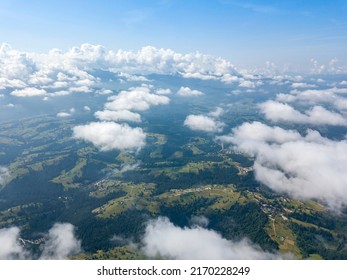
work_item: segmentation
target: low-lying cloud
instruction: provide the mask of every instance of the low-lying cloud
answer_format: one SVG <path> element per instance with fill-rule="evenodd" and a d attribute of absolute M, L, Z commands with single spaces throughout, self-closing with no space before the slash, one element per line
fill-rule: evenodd
<path fill-rule="evenodd" d="M 336 108 L 340 110 L 347 110 L 347 99 L 340 95 L 347 93 L 347 88 L 339 88 L 333 87 L 335 88 L 323 89 L 310 89 L 302 91 L 294 90 L 289 93 L 291 94 L 285 94 L 283 93 L 277 94 L 276 99 L 277 101 L 287 103 L 297 102 L 312 105 L 323 104 L 327 104 L 332 105 Z"/>
<path fill-rule="evenodd" d="M 128 110 L 143 111 L 148 110 L 151 106 L 158 105 L 165 105 L 169 103 L 170 99 L 166 96 L 150 93 L 150 88 L 143 86 L 141 87 L 135 87 L 128 89 L 130 90 L 121 91 L 118 95 L 109 97 L 109 102 L 106 103 L 105 106 L 106 109 L 115 111 L 122 110 Z"/>
<path fill-rule="evenodd" d="M 347 174 L 344 169 L 347 165 L 347 140 L 335 141 L 329 139 L 321 136 L 318 131 L 308 130 L 305 136 L 300 135 L 296 130 L 286 130 L 279 127 L 271 127 L 259 122 L 253 122 L 251 123 L 245 123 L 240 126 L 233 129 L 231 134 L 216 138 L 220 141 L 233 144 L 238 151 L 251 155 L 255 158 L 254 169 L 256 179 L 279 193 L 285 193 L 297 199 L 317 199 L 324 202 L 332 209 L 339 210 L 343 205 L 347 205 Z"/>
<path fill-rule="evenodd" d="M 90 142 L 102 151 L 108 151 L 116 149 L 121 150 L 133 150 L 137 151 L 145 146 L 146 135 L 140 127 L 133 128 L 126 124 L 120 124 L 113 122 L 91 122 L 91 123 L 84 125 L 75 126 L 73 129 L 73 137 L 76 139 L 81 139 L 85 141 Z"/>
<path fill-rule="evenodd" d="M 42 250 L 40 259 L 55 259 L 53 260 L 67 259 L 73 255 L 79 254 L 81 251 L 81 242 L 75 237 L 74 226 L 68 223 L 56 223 L 49 231 L 45 238 L 45 241 L 42 245 Z M 23 239 L 20 243 L 20 229 L 17 227 L 6 228 L 0 229 L 0 259 L 4 260 L 21 259 L 32 259 L 35 257 L 28 252 L 23 245 Z"/>
<path fill-rule="evenodd" d="M 28 254 L 24 249 L 19 242 L 20 231 L 18 227 L 9 227 L 11 228 L 6 228 L 0 229 L 0 260 L 22 259 L 23 259 L 27 258 Z"/>
<path fill-rule="evenodd" d="M 0 185 L 4 184 L 10 176 L 10 173 L 8 168 L 4 166 L 0 166 Z"/>
<path fill-rule="evenodd" d="M 126 121 L 137 122 L 141 122 L 141 115 L 137 113 L 132 112 L 128 110 L 110 111 L 112 110 L 104 110 L 102 111 L 98 111 L 94 113 L 95 117 L 101 120 L 110 121 Z"/>
<path fill-rule="evenodd" d="M 347 120 L 341 114 L 334 112 L 328 110 L 321 106 L 315 106 L 308 110 L 303 113 L 296 110 L 291 106 L 287 104 L 275 101 L 269 100 L 259 105 L 261 111 L 267 119 L 277 122 L 285 122 L 305 124 L 322 125 L 338 125 L 347 126 Z"/>
<path fill-rule="evenodd" d="M 76 255 L 81 252 L 81 241 L 77 240 L 74 233 L 74 225 L 67 223 L 57 223 L 49 230 L 45 244 L 40 259 L 50 259 L 55 260 L 66 259 L 72 255 Z"/>
<path fill-rule="evenodd" d="M 177 93 L 178 95 L 187 97 L 192 96 L 199 96 L 204 94 L 204 93 L 198 90 L 194 90 L 188 87 L 181 87 L 178 91 Z"/>
<path fill-rule="evenodd" d="M 192 259 L 214 259 L 218 260 L 227 259 L 272 259 L 279 258 L 278 256 L 264 251 L 246 239 L 236 242 L 225 239 L 217 232 L 197 226 L 191 228 L 187 227 L 181 228 L 174 225 L 167 218 L 159 217 L 158 219 L 149 221 L 144 234 L 142 251 L 149 257 L 156 258 L 162 258 L 188 260 Z"/>
<path fill-rule="evenodd" d="M 17 89 L 11 92 L 11 95 L 18 97 L 28 97 L 39 96 L 43 96 L 47 94 L 47 92 L 43 89 L 39 89 L 31 87 L 26 88 L 22 89 Z"/>
<path fill-rule="evenodd" d="M 217 132 L 221 132 L 223 129 L 224 124 L 223 123 L 212 118 L 207 116 L 201 115 L 188 115 L 184 121 L 184 125 L 188 127 L 192 130 L 198 131 L 211 132 L 215 133 Z"/>

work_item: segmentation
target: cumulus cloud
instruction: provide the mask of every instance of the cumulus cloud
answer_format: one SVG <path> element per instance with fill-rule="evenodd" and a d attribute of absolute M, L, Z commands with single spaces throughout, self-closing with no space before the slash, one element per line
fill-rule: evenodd
<path fill-rule="evenodd" d="M 180 259 L 184 260 L 195 259 L 214 259 L 218 260 L 227 259 L 270 259 L 279 258 L 275 255 L 262 251 L 259 247 L 252 244 L 246 239 L 236 242 L 225 239 L 218 233 L 198 226 L 191 228 L 186 227 L 182 228 L 176 226 L 170 222 L 167 218 L 159 217 L 158 219 L 150 221 L 147 226 L 142 240 L 144 245 L 142 249 L 145 254 L 150 257 L 160 257 L 172 259 Z"/>
<path fill-rule="evenodd" d="M 317 86 L 311 84 L 300 82 L 295 82 L 293 83 L 292 83 L 291 87 L 294 88 L 313 88 Z"/>
<path fill-rule="evenodd" d="M 92 91 L 88 86 L 80 86 L 76 87 L 70 87 L 69 90 L 70 92 L 83 93 L 88 93 Z"/>
<path fill-rule="evenodd" d="M 182 87 L 178 90 L 177 94 L 181 96 L 187 96 L 185 97 L 192 96 L 196 96 L 203 95 L 204 93 L 198 90 L 194 90 L 189 88 L 190 87 Z"/>
<path fill-rule="evenodd" d="M 267 119 L 277 122 L 286 122 L 319 125 L 340 125 L 347 126 L 347 121 L 341 114 L 327 110 L 321 106 L 315 106 L 308 110 L 304 114 L 296 110 L 292 107 L 290 105 L 270 100 L 259 105 L 261 111 Z"/>
<path fill-rule="evenodd" d="M 112 90 L 106 89 L 99 89 L 101 90 L 97 90 L 96 92 L 101 95 L 106 95 L 111 94 L 114 92 Z"/>
<path fill-rule="evenodd" d="M 167 95 L 172 93 L 170 89 L 169 88 L 165 89 L 161 88 L 156 90 L 156 94 L 162 95 L 160 94 Z"/>
<path fill-rule="evenodd" d="M 208 114 L 210 116 L 216 118 L 220 117 L 224 112 L 224 109 L 220 107 L 216 107 L 216 109 Z"/>
<path fill-rule="evenodd" d="M 141 118 L 140 114 L 132 112 L 128 110 L 123 110 L 115 111 L 105 110 L 103 111 L 99 111 L 95 112 L 95 116 L 99 119 L 101 120 L 112 121 L 124 121 L 141 122 Z"/>
<path fill-rule="evenodd" d="M 29 87 L 28 88 L 20 89 L 15 90 L 11 92 L 11 95 L 18 97 L 24 97 L 41 96 L 46 95 L 47 93 L 44 89 L 40 89 Z"/>
<path fill-rule="evenodd" d="M 0 185 L 6 183 L 7 179 L 10 177 L 10 173 L 8 168 L 4 166 L 0 166 Z"/>
<path fill-rule="evenodd" d="M 2 87 L 14 89 L 19 89 L 29 87 L 46 90 L 49 94 L 51 89 L 56 89 L 67 90 L 71 92 L 91 92 L 91 87 L 96 84 L 97 79 L 91 74 L 93 70 L 100 70 L 110 71 L 114 73 L 119 73 L 121 79 L 125 79 L 129 81 L 149 81 L 143 74 L 155 73 L 160 74 L 179 74 L 184 77 L 192 77 L 202 79 L 218 79 L 222 80 L 224 76 L 231 75 L 239 75 L 234 66 L 228 61 L 224 59 L 198 53 L 181 54 L 169 49 L 160 49 L 150 46 L 146 46 L 135 52 L 122 50 L 108 51 L 102 46 L 98 45 L 84 44 L 79 47 L 74 47 L 66 52 L 56 49 L 51 50 L 47 53 L 32 53 L 20 52 L 12 48 L 7 44 L 0 45 L 0 79 Z"/>
<path fill-rule="evenodd" d="M 76 139 L 81 139 L 91 143 L 97 147 L 102 151 L 107 151 L 116 149 L 121 150 L 140 150 L 145 144 L 146 135 L 141 128 L 133 128 L 125 124 L 120 124 L 112 122 L 93 122 L 86 125 L 81 125 L 73 127 L 73 137 Z"/>
<path fill-rule="evenodd" d="M 59 112 L 58 114 L 57 112 L 57 117 L 64 118 L 69 117 L 73 114 L 66 112 Z"/>
<path fill-rule="evenodd" d="M 188 115 L 184 121 L 184 125 L 188 127 L 192 130 L 208 132 L 221 132 L 223 129 L 224 123 L 217 121 L 210 117 L 202 115 Z"/>
<path fill-rule="evenodd" d="M 347 88 L 339 88 L 333 87 L 335 88 L 316 90 L 318 89 L 310 89 L 302 91 L 295 90 L 288 94 L 281 93 L 276 95 L 276 100 L 278 101 L 287 103 L 296 102 L 313 105 L 320 104 L 330 104 L 341 110 L 347 110 L 347 99 L 340 95 L 347 93 Z"/>
<path fill-rule="evenodd" d="M 158 105 L 165 105 L 169 103 L 170 99 L 166 96 L 158 95 L 150 93 L 150 88 L 145 86 L 139 87 L 133 87 L 128 90 L 122 91 L 117 95 L 109 97 L 109 102 L 105 103 L 105 108 L 109 110 L 115 110 L 113 111 L 124 110 L 130 110 L 143 111 L 148 110 L 151 106 Z"/>
<path fill-rule="evenodd" d="M 49 259 L 56 260 L 67 259 L 70 255 L 75 255 L 81 252 L 81 242 L 76 239 L 74 232 L 74 225 L 67 223 L 56 223 L 49 231 L 40 259 Z"/>
<path fill-rule="evenodd" d="M 127 73 L 121 72 L 122 73 L 118 73 L 118 76 L 122 78 L 124 78 L 128 81 L 140 81 L 145 82 L 149 81 L 146 77 L 139 75 L 132 75 Z"/>
<path fill-rule="evenodd" d="M 218 140 L 235 145 L 235 148 L 242 152 L 255 157 L 254 168 L 256 179 L 276 191 L 282 193 L 286 193 L 291 196 L 298 199 L 317 199 L 324 202 L 332 209 L 340 209 L 343 205 L 347 205 L 347 175 L 345 171 L 345 166 L 347 166 L 347 140 L 335 141 L 323 137 L 316 131 L 312 130 L 308 130 L 305 136 L 301 136 L 296 130 L 287 130 L 277 127 L 270 127 L 258 122 L 252 123 L 245 123 L 238 127 L 234 128 L 230 135 L 222 136 L 217 138 Z"/>
<path fill-rule="evenodd" d="M 91 111 L 90 107 L 88 106 L 84 106 L 83 109 L 88 112 Z"/>
<path fill-rule="evenodd" d="M 329 73 L 331 74 L 346 73 L 346 69 L 347 70 L 345 66 L 339 66 L 338 63 L 338 59 L 334 58 L 330 60 L 327 64 L 322 64 L 317 60 L 313 58 L 310 61 L 312 66 L 311 68 L 311 72 L 315 74 Z"/>
<path fill-rule="evenodd" d="M 24 259 L 27 258 L 28 254 L 24 249 L 19 242 L 20 232 L 19 228 L 17 227 L 9 227 L 11 228 L 6 228 L 0 229 L 0 260 Z"/>
<path fill-rule="evenodd" d="M 73 113 L 75 113 L 75 108 L 70 108 L 68 112 L 61 112 L 57 113 L 57 117 L 64 118 L 72 116 Z"/>
<path fill-rule="evenodd" d="M 253 81 L 247 80 L 241 80 L 239 85 L 240 87 L 251 88 L 255 88 L 256 86 L 256 85 Z"/>

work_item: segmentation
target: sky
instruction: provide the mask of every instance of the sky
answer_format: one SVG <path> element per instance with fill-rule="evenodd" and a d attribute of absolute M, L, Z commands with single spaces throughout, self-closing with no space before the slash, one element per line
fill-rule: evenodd
<path fill-rule="evenodd" d="M 13 48 L 24 51 L 46 52 L 51 49 L 58 48 L 65 51 L 74 46 L 79 46 L 84 43 L 99 44 L 111 49 L 137 50 L 144 46 L 150 45 L 160 48 L 168 48 L 184 53 L 196 51 L 228 59 L 237 66 L 250 68 L 264 65 L 267 60 L 280 65 L 291 65 L 297 68 L 305 67 L 314 59 L 326 64 L 332 59 L 337 58 L 340 65 L 347 65 L 347 1 L 341 0 L 273 0 L 263 1 L 219 0 L 214 1 L 196 0 L 185 1 L 181 0 L 157 0 L 147 1 L 131 0 L 127 1 L 115 0 L 82 1 L 76 0 L 43 1 L 37 0 L 0 0 L 0 42 L 10 44 Z"/>

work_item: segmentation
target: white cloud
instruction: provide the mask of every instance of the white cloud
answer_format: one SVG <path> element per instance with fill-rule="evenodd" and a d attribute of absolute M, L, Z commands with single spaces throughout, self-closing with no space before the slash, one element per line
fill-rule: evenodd
<path fill-rule="evenodd" d="M 147 256 L 155 258 L 159 257 L 173 259 L 189 260 L 196 259 L 214 259 L 218 260 L 227 259 L 270 259 L 279 258 L 278 256 L 262 251 L 259 247 L 252 244 L 248 241 L 244 239 L 240 241 L 236 242 L 225 239 L 215 231 L 205 229 L 198 226 L 193 228 L 181 228 L 174 225 L 166 218 L 160 217 L 158 219 L 150 221 L 146 228 L 145 234 L 142 241 L 144 245 L 142 249 Z"/>
<path fill-rule="evenodd" d="M 191 225 L 196 226 L 202 227 L 204 228 L 208 226 L 209 222 L 209 221 L 206 217 L 201 215 L 202 216 L 195 216 L 191 217 L 190 222 Z"/>
<path fill-rule="evenodd" d="M 270 100 L 259 105 L 261 111 L 267 119 L 277 122 L 305 123 L 309 124 L 320 125 L 340 125 L 345 126 L 347 125 L 347 121 L 341 114 L 327 110 L 320 106 L 315 106 L 309 110 L 307 110 L 304 114 L 296 110 L 292 107 L 286 104 Z"/>
<path fill-rule="evenodd" d="M 74 225 L 67 223 L 57 223 L 49 230 L 48 234 L 40 260 L 41 259 L 49 259 L 56 260 L 67 259 L 70 255 L 75 255 L 81 252 L 81 242 L 76 239 L 74 232 Z"/>
<path fill-rule="evenodd" d="M 214 119 L 207 116 L 201 115 L 188 115 L 183 124 L 193 130 L 209 132 L 221 132 L 223 129 L 224 123 L 214 120 Z"/>
<path fill-rule="evenodd" d="M 295 82 L 293 83 L 292 83 L 291 87 L 294 88 L 313 88 L 317 86 L 311 84 L 300 82 Z"/>
<path fill-rule="evenodd" d="M 1 77 L 0 78 L 0 82 L 2 89 L 7 88 L 23 88 L 27 86 L 24 82 L 18 79 L 12 79 Z"/>
<path fill-rule="evenodd" d="M 5 107 L 10 108 L 12 108 L 16 106 L 12 103 L 8 103 L 10 104 L 5 105 Z"/>
<path fill-rule="evenodd" d="M 216 80 L 219 78 L 213 75 L 205 74 L 204 74 L 197 72 L 195 73 L 179 73 L 183 76 L 181 77 L 187 78 L 191 78 L 205 80 Z"/>
<path fill-rule="evenodd" d="M 83 109 L 88 112 L 91 111 L 90 107 L 88 106 L 84 106 Z"/>
<path fill-rule="evenodd" d="M 202 77 L 211 76 L 219 77 L 226 73 L 236 74 L 237 72 L 232 64 L 224 59 L 197 53 L 181 54 L 169 49 L 158 49 L 151 46 L 141 48 L 138 52 L 118 50 L 117 52 L 109 52 L 107 58 L 114 69 L 120 69 L 125 72 L 130 73 L 134 72 L 139 73 L 175 74 L 179 73 L 183 76 L 191 76 L 193 75 Z"/>
<path fill-rule="evenodd" d="M 132 112 L 128 110 L 123 110 L 115 111 L 105 110 L 103 111 L 99 111 L 95 112 L 95 117 L 96 117 L 101 120 L 112 121 L 124 121 L 141 122 L 141 118 L 140 114 Z"/>
<path fill-rule="evenodd" d="M 0 166 L 0 185 L 5 183 L 10 176 L 10 173 L 8 168 L 4 166 Z"/>
<path fill-rule="evenodd" d="M 28 54 L 17 51 L 12 49 L 10 45 L 6 44 L 2 44 L 0 47 L 0 77 L 4 77 L 10 80 L 15 79 L 21 80 L 29 77 L 37 68 L 36 64 L 32 59 L 28 57 Z"/>
<path fill-rule="evenodd" d="M 238 76 L 229 74 L 225 74 L 221 79 L 221 81 L 227 84 L 231 84 L 232 83 L 237 82 L 241 79 Z"/>
<path fill-rule="evenodd" d="M 239 86 L 242 87 L 251 88 L 255 88 L 256 86 L 256 85 L 253 81 L 247 80 L 241 80 Z"/>
<path fill-rule="evenodd" d="M 347 175 L 345 171 L 345 166 L 347 166 L 347 140 L 335 141 L 323 137 L 316 131 L 308 130 L 306 136 L 301 136 L 297 131 L 287 130 L 277 127 L 272 127 L 256 122 L 252 123 L 245 123 L 234 129 L 230 135 L 219 137 L 217 138 L 221 141 L 234 144 L 239 151 L 243 152 L 255 157 L 255 161 L 254 168 L 256 179 L 278 192 L 282 193 L 286 193 L 295 198 L 302 199 L 317 199 L 323 201 L 330 207 L 334 209 L 339 209 L 343 205 L 347 205 Z"/>
<path fill-rule="evenodd" d="M 146 82 L 150 81 L 145 77 L 140 75 L 133 75 L 126 73 L 122 72 L 118 74 L 119 77 L 124 78 L 128 81 L 139 81 Z"/>
<path fill-rule="evenodd" d="M 20 232 L 19 228 L 17 227 L 11 227 L 9 228 L 4 228 L 0 229 L 0 260 L 24 259 L 26 258 L 28 254 L 27 253 L 24 249 L 19 242 Z"/>
<path fill-rule="evenodd" d="M 135 170 L 139 167 L 141 163 L 139 162 L 132 164 L 128 164 L 122 165 L 121 169 L 116 169 L 112 172 L 115 174 L 122 173 L 129 171 Z"/>
<path fill-rule="evenodd" d="M 327 63 L 329 64 L 322 64 L 317 61 L 319 60 L 313 59 L 310 60 L 312 65 L 311 72 L 312 73 L 317 74 L 328 73 L 333 74 L 346 73 L 346 69 L 347 70 L 345 66 L 339 66 L 338 63 L 338 59 L 334 58 Z"/>
<path fill-rule="evenodd" d="M 344 80 L 339 83 L 339 84 L 343 86 L 346 86 L 347 85 L 347 81 L 345 80 Z"/>
<path fill-rule="evenodd" d="M 146 135 L 141 128 L 132 128 L 126 124 L 120 124 L 112 122 L 93 122 L 86 125 L 75 126 L 73 129 L 73 137 L 77 139 L 81 139 L 90 142 L 97 147 L 102 151 L 107 151 L 116 149 L 123 150 L 140 150 L 145 144 Z"/>
<path fill-rule="evenodd" d="M 78 254 L 81 252 L 81 242 L 75 237 L 73 225 L 68 223 L 55 223 L 46 236 L 45 244 L 44 242 L 41 246 L 42 251 L 40 259 L 53 259 L 55 260 L 66 259 L 70 256 Z M 34 257 L 30 252 L 24 249 L 24 241 L 20 237 L 20 229 L 17 227 L 6 228 L 0 229 L 0 259 L 4 260 L 19 259 L 33 259 Z"/>
<path fill-rule="evenodd" d="M 167 95 L 172 93 L 170 89 L 169 88 L 165 89 L 161 88 L 159 89 L 157 89 L 155 93 L 160 95 L 164 94 L 162 95 Z"/>
<path fill-rule="evenodd" d="M 101 95 L 108 95 L 113 93 L 113 91 L 109 89 L 99 89 L 101 90 L 97 90 L 96 92 Z"/>
<path fill-rule="evenodd" d="M 224 112 L 224 110 L 220 107 L 216 107 L 216 109 L 208 114 L 210 116 L 216 118 L 220 117 Z"/>
<path fill-rule="evenodd" d="M 92 91 L 88 86 L 81 86 L 77 87 L 70 87 L 69 90 L 71 92 L 84 93 L 88 93 Z"/>
<path fill-rule="evenodd" d="M 343 110 L 347 110 L 347 99 L 340 95 L 347 93 L 347 88 L 338 88 L 334 87 L 334 88 L 320 90 L 312 89 L 301 91 L 295 90 L 290 92 L 292 94 L 287 94 L 281 93 L 276 96 L 276 100 L 282 102 L 301 102 L 301 103 L 314 105 L 319 104 L 330 104 L 334 105 L 338 109 Z"/>
<path fill-rule="evenodd" d="M 194 90 L 189 88 L 190 87 L 182 87 L 178 90 L 177 94 L 181 96 L 187 96 L 185 97 L 192 96 L 196 96 L 203 95 L 204 93 L 198 90 Z"/>
<path fill-rule="evenodd" d="M 73 114 L 65 112 L 64 112 L 59 112 L 59 114 L 58 112 L 56 116 L 62 118 L 69 117 Z"/>
<path fill-rule="evenodd" d="M 120 50 L 108 51 L 102 46 L 98 45 L 84 44 L 79 47 L 74 47 L 66 52 L 56 49 L 51 50 L 47 53 L 29 53 L 16 51 L 7 44 L 2 44 L 0 47 L 0 73 L 1 85 L 5 87 L 16 88 L 22 88 L 31 86 L 48 89 L 59 88 L 70 89 L 74 92 L 89 92 L 91 86 L 95 85 L 96 79 L 89 72 L 100 69 L 117 73 L 121 73 L 120 77 L 132 81 L 148 81 L 146 77 L 139 75 L 140 74 L 156 73 L 161 74 L 179 74 L 185 77 L 191 77 L 203 79 L 220 79 L 226 75 L 238 75 L 238 73 L 232 64 L 228 61 L 224 59 L 198 53 L 181 54 L 169 49 L 160 49 L 150 46 L 143 47 L 138 52 Z"/>
<path fill-rule="evenodd" d="M 40 89 L 29 87 L 27 88 L 21 89 L 17 89 L 11 92 L 11 95 L 19 97 L 24 97 L 41 96 L 46 95 L 47 93 L 44 89 Z"/>
<path fill-rule="evenodd" d="M 72 114 L 74 114 L 76 110 L 74 109 L 76 108 L 71 108 L 67 111 L 69 112 L 61 112 L 57 113 L 57 117 L 59 117 L 63 118 L 72 116 Z"/>
<path fill-rule="evenodd" d="M 117 96 L 113 96 L 109 97 L 110 102 L 106 103 L 105 106 L 106 109 L 115 111 L 122 110 L 132 110 L 143 111 L 148 110 L 151 106 L 158 105 L 165 105 L 169 103 L 170 99 L 166 96 L 158 95 L 150 93 L 150 88 L 143 86 L 139 87 L 133 87 L 126 91 L 121 91 Z"/>

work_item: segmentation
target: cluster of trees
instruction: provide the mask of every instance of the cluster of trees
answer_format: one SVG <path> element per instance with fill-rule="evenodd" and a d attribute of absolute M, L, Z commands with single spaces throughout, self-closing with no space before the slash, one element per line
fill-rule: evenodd
<path fill-rule="evenodd" d="M 210 222 L 209 227 L 222 233 L 223 236 L 229 239 L 233 239 L 233 240 L 247 237 L 255 243 L 260 245 L 263 249 L 272 251 L 278 249 L 278 245 L 269 236 L 265 230 L 265 227 L 269 220 L 266 214 L 262 212 L 258 204 L 251 202 L 252 203 L 242 204 L 237 203 L 233 205 L 227 210 L 223 212 L 217 211 L 208 215 L 207 216 Z"/>
<path fill-rule="evenodd" d="M 308 257 L 312 254 L 318 254 L 325 259 L 347 259 L 346 237 L 338 235 L 336 239 L 330 232 L 312 227 L 308 227 L 302 226 L 296 223 L 291 223 L 290 227 L 296 235 L 296 240 L 300 248 L 304 259 Z"/>

